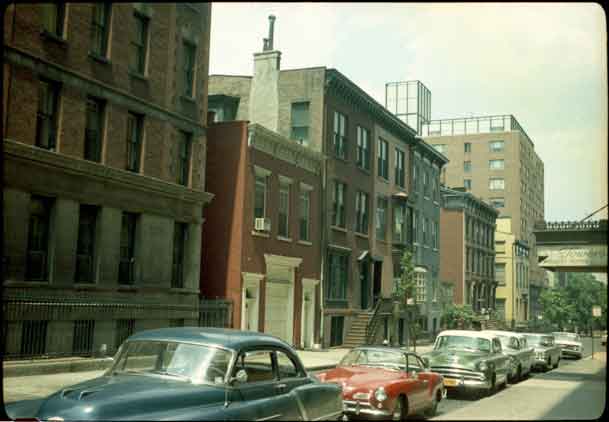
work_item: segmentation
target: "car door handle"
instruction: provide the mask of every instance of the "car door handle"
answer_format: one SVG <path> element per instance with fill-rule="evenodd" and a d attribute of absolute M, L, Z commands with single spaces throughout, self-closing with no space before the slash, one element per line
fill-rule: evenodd
<path fill-rule="evenodd" d="M 279 390 L 283 390 L 287 388 L 287 384 L 279 384 L 275 386 L 275 389 Z"/>

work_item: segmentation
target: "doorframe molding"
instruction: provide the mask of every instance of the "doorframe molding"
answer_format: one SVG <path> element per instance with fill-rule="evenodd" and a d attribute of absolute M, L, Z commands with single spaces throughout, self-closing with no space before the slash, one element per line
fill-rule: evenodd
<path fill-rule="evenodd" d="M 252 287 L 256 293 L 256 305 L 255 324 L 256 328 L 255 331 L 259 331 L 260 321 L 259 322 L 260 306 L 260 287 L 261 281 L 265 278 L 265 274 L 242 272 L 243 281 L 241 294 L 242 298 L 241 309 L 241 329 L 246 331 L 246 304 L 247 300 L 246 295 L 246 291 L 248 287 Z"/>
<path fill-rule="evenodd" d="M 320 280 L 313 279 L 307 278 L 301 278 L 302 289 L 301 310 L 300 346 L 303 350 L 305 345 L 304 336 L 304 320 L 305 300 L 304 300 L 306 292 L 310 291 L 312 300 L 311 313 L 310 317 L 312 320 L 310 325 L 311 329 L 311 334 L 310 343 L 312 346 L 315 342 L 315 311 L 317 304 L 317 298 L 315 292 L 315 288 L 320 282 Z"/>

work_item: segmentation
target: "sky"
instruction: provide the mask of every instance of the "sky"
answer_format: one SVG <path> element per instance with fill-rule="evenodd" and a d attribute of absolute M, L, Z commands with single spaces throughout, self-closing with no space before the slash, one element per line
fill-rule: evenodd
<path fill-rule="evenodd" d="M 282 52 L 281 69 L 323 66 L 337 69 L 383 105 L 385 83 L 394 81 L 421 80 L 432 93 L 431 118 L 436 119 L 498 114 L 513 114 L 532 140 L 545 168 L 545 220 L 580 220 L 607 203 L 607 41 L 605 12 L 595 3 L 436 3 L 213 3 L 210 54 L 210 74 L 252 75 L 253 54 L 262 50 L 263 39 L 268 33 L 268 15 L 276 15 L 274 47 Z M 592 218 L 608 218 L 606 209 Z"/>

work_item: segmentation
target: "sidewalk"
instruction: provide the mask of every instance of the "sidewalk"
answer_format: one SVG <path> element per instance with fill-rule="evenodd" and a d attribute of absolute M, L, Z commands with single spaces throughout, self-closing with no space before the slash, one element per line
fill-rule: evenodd
<path fill-rule="evenodd" d="M 520 383 L 512 385 L 490 397 L 479 400 L 459 409 L 437 416 L 434 420 L 565 420 L 596 419 L 600 418 L 605 409 L 606 383 L 606 353 L 599 352 L 595 359 L 587 358 L 534 377 Z"/>

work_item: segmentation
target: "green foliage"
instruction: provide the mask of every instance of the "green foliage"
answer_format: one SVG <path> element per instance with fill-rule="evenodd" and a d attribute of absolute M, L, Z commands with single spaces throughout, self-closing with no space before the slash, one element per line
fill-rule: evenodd
<path fill-rule="evenodd" d="M 607 285 L 596 280 L 594 276 L 588 273 L 567 273 L 567 281 L 564 287 L 544 291 L 540 297 L 543 313 L 543 319 L 558 326 L 561 330 L 566 329 L 573 330 L 576 326 L 579 331 L 587 331 L 593 322 L 595 329 L 607 329 Z M 603 316 L 596 318 L 592 318 L 592 308 L 595 304 L 601 306 Z"/>
<path fill-rule="evenodd" d="M 463 323 L 463 328 L 467 328 L 471 326 L 476 318 L 476 316 L 472 309 L 470 305 L 455 305 L 453 304 L 446 307 L 443 312 L 441 319 L 441 324 L 445 326 L 449 329 L 458 328 L 459 326 L 459 322 L 462 321 Z"/>
<path fill-rule="evenodd" d="M 400 262 L 401 274 L 399 279 L 396 279 L 396 283 L 394 287 L 394 298 L 405 305 L 406 305 L 408 299 L 414 297 L 415 288 L 416 286 L 414 266 L 412 259 L 412 255 L 409 250 L 405 250 Z"/>

